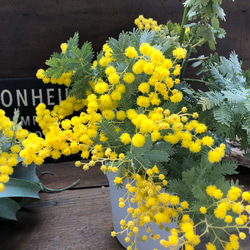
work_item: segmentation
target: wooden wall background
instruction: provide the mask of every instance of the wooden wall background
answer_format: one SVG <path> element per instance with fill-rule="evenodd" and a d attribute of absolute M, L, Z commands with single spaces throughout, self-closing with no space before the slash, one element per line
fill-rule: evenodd
<path fill-rule="evenodd" d="M 65 41 L 77 31 L 80 33 L 80 44 L 87 40 L 92 42 L 95 50 L 99 51 L 102 45 L 109 36 L 117 37 L 121 30 L 130 31 L 134 26 L 133 21 L 139 14 L 156 19 L 160 23 L 165 23 L 169 19 L 175 22 L 181 22 L 181 17 L 183 10 L 182 1 L 178 0 L 45 0 L 41 1 L 27 0 L 0 0 L 0 65 L 0 79 L 7 78 L 13 78 L 34 77 L 37 69 L 45 66 L 44 62 L 49 57 L 52 52 L 60 50 L 60 43 Z M 231 50 L 235 50 L 241 60 L 244 60 L 243 68 L 250 68 L 250 27 L 250 0 L 237 0 L 233 2 L 229 0 L 224 0 L 223 5 L 227 18 L 227 22 L 222 25 L 227 31 L 227 39 L 220 40 L 217 46 L 218 52 L 222 55 L 228 56 Z M 205 48 L 203 53 L 209 53 Z"/>

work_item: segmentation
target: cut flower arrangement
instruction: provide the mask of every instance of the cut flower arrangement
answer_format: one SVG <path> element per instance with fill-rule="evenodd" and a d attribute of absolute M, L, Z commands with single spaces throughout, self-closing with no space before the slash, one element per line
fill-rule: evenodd
<path fill-rule="evenodd" d="M 237 163 L 228 161 L 222 161 L 228 146 L 223 142 L 227 135 L 223 119 L 215 119 L 212 127 L 204 123 L 208 114 L 214 118 L 212 109 L 203 116 L 204 101 L 209 102 L 209 96 L 198 96 L 187 83 L 192 81 L 205 82 L 206 78 L 199 80 L 185 79 L 188 62 L 194 62 L 193 67 L 201 64 L 203 73 L 213 68 L 209 66 L 215 59 L 202 56 L 191 58 L 198 47 L 206 43 L 214 50 L 217 38 L 224 38 L 225 32 L 219 25 L 219 19 L 224 19 L 224 12 L 220 5 L 222 0 L 188 0 L 183 2 L 185 7 L 181 26 L 168 21 L 166 25 L 158 25 L 156 21 L 139 16 L 134 23 L 139 27 L 130 32 L 121 32 L 118 39 L 110 38 L 95 59 L 91 44 L 86 41 L 81 48 L 78 44 L 78 32 L 65 43 L 61 44 L 61 52 L 53 54 L 45 63 L 49 66 L 47 70 L 39 69 L 36 76 L 45 83 L 64 84 L 69 87 L 69 97 L 54 107 L 50 112 L 43 103 L 36 107 L 37 121 L 45 136 L 44 140 L 31 132 L 23 142 L 24 149 L 19 152 L 25 164 L 42 164 L 46 157 L 57 159 L 64 155 L 79 154 L 82 159 L 89 159 L 88 164 L 78 160 L 75 165 L 87 170 L 98 162 L 103 173 L 113 172 L 116 176 L 114 182 L 118 188 L 125 187 L 125 195 L 118 200 L 120 209 L 124 209 L 127 203 L 127 216 L 120 221 L 120 231 L 112 232 L 112 237 L 121 233 L 128 244 L 127 249 L 136 249 L 139 241 L 147 242 L 150 238 L 160 242 L 162 248 L 191 250 L 198 246 L 203 235 L 208 235 L 211 239 L 206 245 L 206 250 L 223 249 L 239 249 L 239 240 L 245 240 L 244 228 L 249 230 L 250 193 L 242 190 L 237 183 L 226 181 L 224 176 L 236 173 Z M 171 221 L 175 221 L 177 225 L 166 238 L 165 234 Z M 160 227 L 161 234 L 155 233 L 150 226 L 154 223 Z M 213 84 L 213 78 L 207 73 L 207 79 Z M 140 234 L 142 227 L 146 227 L 146 234 Z M 245 77 L 247 86 L 247 74 L 238 69 Z M 230 134 L 236 135 L 237 131 L 230 129 Z"/>

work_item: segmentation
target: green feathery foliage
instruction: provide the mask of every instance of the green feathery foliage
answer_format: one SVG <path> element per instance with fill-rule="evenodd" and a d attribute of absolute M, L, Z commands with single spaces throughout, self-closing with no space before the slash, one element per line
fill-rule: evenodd
<path fill-rule="evenodd" d="M 94 55 L 91 43 L 85 42 L 81 48 L 78 48 L 79 34 L 75 32 L 74 36 L 67 41 L 67 48 L 64 54 L 62 53 L 53 53 L 50 59 L 46 60 L 46 64 L 50 67 L 46 70 L 45 75 L 47 77 L 60 78 L 63 73 L 68 73 L 74 71 L 74 75 L 72 79 L 73 84 L 69 91 L 69 95 L 74 96 L 79 99 L 80 99 L 86 96 L 86 91 L 90 89 L 89 83 L 92 77 L 91 69 L 93 57 Z"/>
<path fill-rule="evenodd" d="M 195 155 L 190 155 L 187 150 L 177 150 L 174 155 L 174 157 L 171 157 L 170 161 L 164 163 L 166 170 L 167 168 L 169 179 L 169 183 L 168 187 L 169 192 L 178 193 L 181 199 L 185 199 L 191 204 L 196 204 L 196 202 L 202 202 L 203 199 L 206 192 L 205 187 L 212 183 L 216 183 L 216 186 L 226 191 L 229 186 L 225 181 L 225 177 L 229 175 L 237 174 L 237 163 L 232 161 L 223 161 L 219 163 L 211 164 L 208 160 L 206 156 L 206 150 L 200 152 Z M 207 200 L 207 193 L 206 198 Z"/>
<path fill-rule="evenodd" d="M 115 143 L 116 140 L 117 142 L 118 134 L 116 128 L 116 126 L 108 121 L 107 119 L 103 118 L 102 121 L 98 122 L 97 125 L 98 128 L 101 134 L 102 132 L 104 136 L 108 138 L 109 141 L 110 139 L 110 142 Z"/>
<path fill-rule="evenodd" d="M 216 54 L 210 57 L 208 61 L 203 63 L 202 68 L 200 72 L 204 74 L 202 78 L 209 90 L 196 92 L 191 90 L 184 89 L 188 96 L 196 100 L 203 111 L 202 118 L 210 130 L 216 133 L 218 131 L 226 138 L 228 138 L 234 141 L 238 139 L 241 144 L 241 147 L 246 150 L 248 148 L 250 141 L 250 118 L 249 114 L 250 108 L 249 100 L 250 96 L 250 88 L 249 73 L 242 70 L 241 63 L 238 59 L 238 57 L 234 51 L 230 55 L 229 59 L 222 57 L 218 58 Z"/>
<path fill-rule="evenodd" d="M 215 50 L 216 38 L 224 38 L 226 33 L 224 29 L 220 27 L 219 20 L 225 20 L 225 15 L 224 11 L 221 6 L 222 0 L 186 0 L 184 4 L 188 10 L 187 15 L 189 20 L 194 20 L 200 18 L 200 20 L 194 23 L 188 24 L 192 29 L 192 33 L 196 38 L 200 38 L 202 42 L 208 42 L 210 49 Z"/>

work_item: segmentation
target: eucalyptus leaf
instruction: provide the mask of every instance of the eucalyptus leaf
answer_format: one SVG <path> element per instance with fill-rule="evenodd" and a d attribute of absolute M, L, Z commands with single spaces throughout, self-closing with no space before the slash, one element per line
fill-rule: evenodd
<path fill-rule="evenodd" d="M 195 62 L 191 65 L 193 68 L 200 66 L 202 63 L 202 61 L 197 61 Z"/>
<path fill-rule="evenodd" d="M 22 165 L 22 163 L 19 163 L 15 168 L 15 170 L 11 177 L 17 179 L 21 179 L 36 183 L 39 183 L 39 179 L 36 174 L 36 165 L 33 163 L 27 167 Z"/>
<path fill-rule="evenodd" d="M 38 192 L 40 191 L 40 187 L 38 184 L 28 181 L 19 179 L 11 178 L 10 177 L 9 183 L 8 181 L 5 185 L 5 189 L 4 191 L 0 193 L 0 198 L 11 197 L 24 197 L 35 198 L 40 199 Z"/>
<path fill-rule="evenodd" d="M 16 213 L 21 207 L 18 203 L 13 200 L 9 198 L 0 198 L 0 218 L 11 220 L 17 220 L 16 217 Z"/>

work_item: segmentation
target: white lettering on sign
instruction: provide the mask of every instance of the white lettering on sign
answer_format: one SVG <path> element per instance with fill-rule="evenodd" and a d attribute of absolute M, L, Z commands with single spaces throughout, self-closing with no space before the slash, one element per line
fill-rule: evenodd
<path fill-rule="evenodd" d="M 25 117 L 21 116 L 20 119 L 23 126 L 30 126 L 30 117 L 29 116 Z"/>
<path fill-rule="evenodd" d="M 40 137 L 42 138 L 43 136 L 42 132 L 40 131 L 36 131 L 35 133 Z"/>
<path fill-rule="evenodd" d="M 61 89 L 58 89 L 58 99 L 60 103 L 62 100 Z M 66 96 L 67 96 L 67 95 L 66 94 Z"/>
<path fill-rule="evenodd" d="M 9 82 L 5 82 L 2 84 L 0 84 L 0 109 L 3 109 L 8 117 L 12 117 L 14 109 L 18 109 L 20 113 L 19 121 L 22 123 L 22 126 L 30 131 L 36 131 L 38 134 L 40 129 L 36 121 L 36 108 L 35 108 L 38 104 L 43 102 L 50 110 L 57 104 L 62 101 L 66 99 L 68 95 L 68 89 L 62 86 L 50 86 L 46 88 L 41 87 L 37 87 L 31 84 L 23 86 L 22 88 L 22 84 L 9 84 Z"/>
<path fill-rule="evenodd" d="M 8 90 L 6 89 L 2 91 L 0 96 L 1 102 L 4 107 L 9 107 L 11 106 L 13 102 L 13 98 L 11 92 Z"/>
<path fill-rule="evenodd" d="M 61 91 L 62 89 L 58 89 L 58 99 L 60 103 L 63 99 L 62 98 L 62 92 Z M 65 91 L 65 95 L 67 98 L 68 94 L 68 88 L 63 89 L 66 90 Z"/>
<path fill-rule="evenodd" d="M 33 126 L 37 125 L 36 120 L 36 116 L 29 116 L 23 117 L 25 116 L 20 116 L 20 120 L 21 120 L 23 126 Z"/>
<path fill-rule="evenodd" d="M 47 105 L 55 105 L 55 102 L 52 102 L 51 99 L 52 98 L 56 97 L 55 96 L 50 94 L 50 93 L 55 91 L 53 90 L 55 89 L 49 88 L 47 90 Z"/>
<path fill-rule="evenodd" d="M 21 91 L 21 90 L 17 89 L 16 92 L 17 102 L 17 106 L 20 107 L 21 105 L 28 106 L 27 90 L 25 89 L 24 89 L 22 94 Z M 22 104 L 21 102 L 22 100 Z"/>
<path fill-rule="evenodd" d="M 38 116 L 33 116 L 33 125 L 36 125 L 36 117 Z"/>
<path fill-rule="evenodd" d="M 37 106 L 39 103 L 46 102 L 45 104 L 49 106 L 53 106 L 65 99 L 68 95 L 68 89 L 66 88 L 57 88 L 59 89 L 50 88 L 43 90 L 39 88 L 40 89 L 18 89 L 12 90 L 6 89 L 0 90 L 0 107 L 1 109 L 1 105 L 6 108 L 13 106 L 16 108 L 24 106 L 24 107 L 33 106 Z"/>
<path fill-rule="evenodd" d="M 36 101 L 34 100 L 38 99 L 39 99 L 39 100 L 38 104 L 43 102 L 42 90 L 40 89 L 38 89 L 39 94 L 37 95 L 35 95 L 35 89 L 31 89 L 32 98 L 32 102 L 33 106 L 36 106 Z"/>

